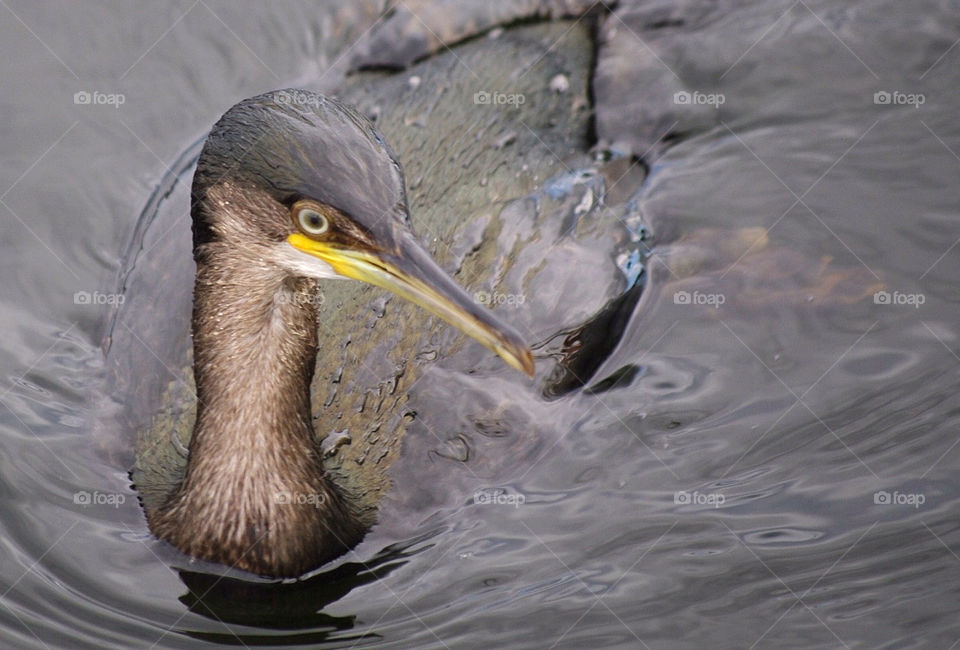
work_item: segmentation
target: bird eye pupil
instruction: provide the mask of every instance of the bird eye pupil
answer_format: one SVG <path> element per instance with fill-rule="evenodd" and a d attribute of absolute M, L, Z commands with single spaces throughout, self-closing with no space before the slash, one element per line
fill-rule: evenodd
<path fill-rule="evenodd" d="M 327 231 L 328 227 L 328 221 L 326 217 L 315 210 L 308 208 L 303 208 L 298 211 L 297 218 L 300 226 L 307 234 L 318 235 Z"/>

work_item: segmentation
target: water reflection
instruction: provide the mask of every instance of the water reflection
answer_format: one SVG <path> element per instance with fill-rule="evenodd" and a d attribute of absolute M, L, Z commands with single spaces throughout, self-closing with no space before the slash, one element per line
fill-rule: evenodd
<path fill-rule="evenodd" d="M 553 340 L 562 337 L 557 352 L 546 352 L 557 361 L 544 383 L 543 396 L 549 399 L 558 398 L 589 383 L 597 370 L 610 356 L 626 329 L 644 289 L 644 283 L 642 279 L 631 288 L 612 300 L 587 322 L 574 329 L 559 333 L 535 349 L 549 350 Z M 600 393 L 617 386 L 628 386 L 641 368 L 631 364 L 617 369 L 607 377 L 601 379 L 587 390 L 591 393 Z"/>
<path fill-rule="evenodd" d="M 202 640 L 232 645 L 258 645 L 264 643 L 283 645 L 324 642 L 334 638 L 343 643 L 380 638 L 375 632 L 344 636 L 343 631 L 355 628 L 357 615 L 336 616 L 324 613 L 324 608 L 348 595 L 353 590 L 381 580 L 408 563 L 409 559 L 434 547 L 430 540 L 444 531 L 436 530 L 424 534 L 415 539 L 388 546 L 367 561 L 341 563 L 332 569 L 321 570 L 299 580 L 275 581 L 259 580 L 252 577 L 237 577 L 214 571 L 210 573 L 181 569 L 177 573 L 189 591 L 178 599 L 192 612 L 222 623 L 241 626 L 223 634 L 182 629 L 183 633 Z M 287 633 L 266 635 L 244 631 L 252 627 Z"/>

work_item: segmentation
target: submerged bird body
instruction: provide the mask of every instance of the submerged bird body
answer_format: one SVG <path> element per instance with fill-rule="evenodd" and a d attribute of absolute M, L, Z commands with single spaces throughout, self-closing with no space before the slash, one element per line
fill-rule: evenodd
<path fill-rule="evenodd" d="M 148 522 L 155 535 L 191 555 L 271 576 L 297 576 L 356 545 L 372 522 L 323 470 L 323 455 L 312 426 L 310 388 L 317 351 L 317 282 L 346 276 L 385 288 L 432 311 L 502 356 L 511 365 L 532 375 L 532 357 L 515 333 L 474 302 L 446 276 L 419 245 L 410 228 L 402 172 L 389 147 L 366 119 L 337 101 L 304 91 L 281 91 L 245 100 L 227 112 L 209 134 L 194 177 L 192 210 L 196 269 L 193 315 L 194 374 L 197 392 L 197 412 L 185 475 L 159 508 L 148 510 Z"/>

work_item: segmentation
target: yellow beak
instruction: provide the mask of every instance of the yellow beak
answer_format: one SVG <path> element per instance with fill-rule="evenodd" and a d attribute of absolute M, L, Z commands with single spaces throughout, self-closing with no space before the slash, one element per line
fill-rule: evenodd
<path fill-rule="evenodd" d="M 532 353 L 512 328 L 495 317 L 491 311 L 479 305 L 443 271 L 426 251 L 411 237 L 403 239 L 398 254 L 376 254 L 372 252 L 339 248 L 295 232 L 287 237 L 287 242 L 295 248 L 322 259 L 338 274 L 385 289 L 420 306 L 479 342 L 502 358 L 508 365 L 532 377 L 535 371 Z"/>

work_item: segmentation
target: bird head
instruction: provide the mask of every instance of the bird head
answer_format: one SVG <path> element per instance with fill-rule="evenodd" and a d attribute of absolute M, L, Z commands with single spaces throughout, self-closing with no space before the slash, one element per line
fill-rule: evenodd
<path fill-rule="evenodd" d="M 211 130 L 199 159 L 193 185 L 193 220 L 195 255 L 211 240 L 228 247 L 256 246 L 262 262 L 276 265 L 290 275 L 317 279 L 348 278 L 383 288 L 426 309 L 496 353 L 508 364 L 532 377 L 534 368 L 531 352 L 518 334 L 486 308 L 476 302 L 443 271 L 415 236 L 411 226 L 401 167 L 381 134 L 358 112 L 334 99 L 303 90 L 283 90 L 247 99 L 229 109 Z"/>

